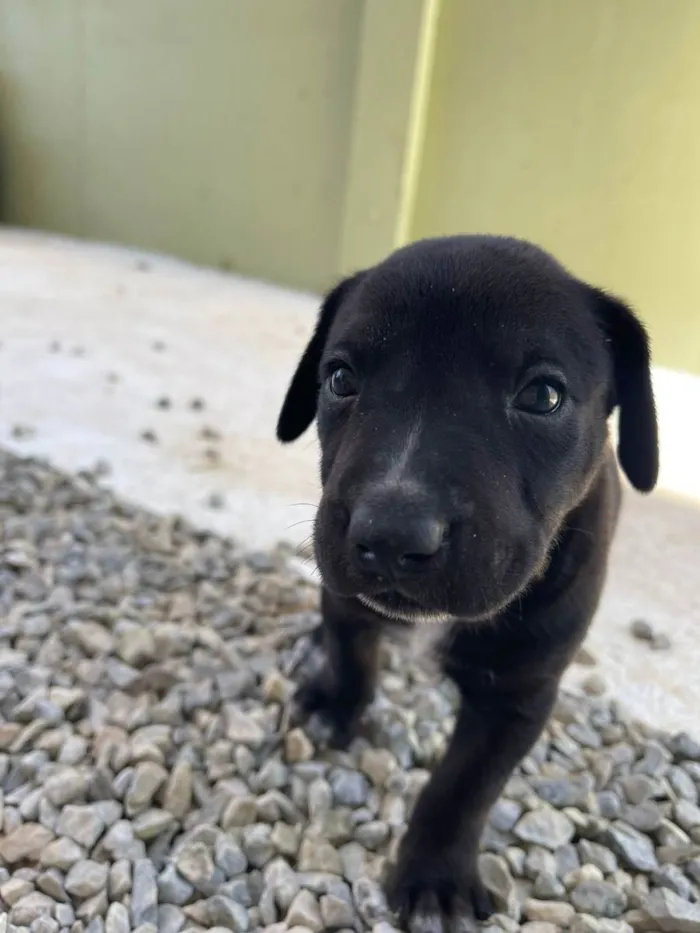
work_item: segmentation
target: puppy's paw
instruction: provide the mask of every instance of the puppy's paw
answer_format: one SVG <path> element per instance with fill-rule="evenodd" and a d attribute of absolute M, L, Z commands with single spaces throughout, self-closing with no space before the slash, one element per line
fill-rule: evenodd
<path fill-rule="evenodd" d="M 302 683 L 293 695 L 285 715 L 283 730 L 302 725 L 313 715 L 317 715 L 329 730 L 328 744 L 333 748 L 344 749 L 353 737 L 355 722 L 355 717 L 330 684 L 322 672 L 309 677 Z"/>
<path fill-rule="evenodd" d="M 389 905 L 398 917 L 401 927 L 409 933 L 478 933 L 480 922 L 488 919 L 494 909 L 492 899 L 482 882 L 476 870 L 460 871 L 455 866 L 460 863 L 451 859 L 426 853 L 408 860 L 400 858 L 387 880 L 387 890 Z"/>

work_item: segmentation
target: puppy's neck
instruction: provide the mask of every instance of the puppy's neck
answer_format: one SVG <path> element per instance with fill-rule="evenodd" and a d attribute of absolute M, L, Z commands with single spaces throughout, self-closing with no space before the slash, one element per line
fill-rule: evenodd
<path fill-rule="evenodd" d="M 391 625 L 388 630 L 389 636 L 405 652 L 408 663 L 419 667 L 427 674 L 432 677 L 438 676 L 442 668 L 442 658 L 448 642 L 452 626 L 449 622 L 423 622 L 416 623 Z"/>

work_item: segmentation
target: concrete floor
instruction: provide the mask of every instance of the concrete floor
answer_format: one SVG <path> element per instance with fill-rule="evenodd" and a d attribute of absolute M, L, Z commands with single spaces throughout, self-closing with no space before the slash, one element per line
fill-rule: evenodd
<path fill-rule="evenodd" d="M 143 254 L 0 228 L 0 443 L 16 451 L 46 456 L 61 468 L 86 468 L 102 457 L 113 466 L 109 482 L 120 494 L 158 511 L 176 511 L 197 523 L 240 539 L 251 547 L 264 547 L 284 538 L 298 544 L 308 537 L 318 491 L 315 438 L 282 449 L 273 438 L 277 410 L 299 353 L 312 326 L 317 299 Z M 655 376 L 662 433 L 662 489 L 648 499 L 628 493 L 605 598 L 588 644 L 613 691 L 634 714 L 661 726 L 699 731 L 700 680 L 700 460 L 691 426 L 698 424 L 700 381 L 660 370 Z M 655 652 L 629 635 L 630 620 L 645 617 L 674 643 L 671 651 Z M 221 431 L 222 441 L 215 445 L 200 436 L 206 426 Z M 213 465 L 206 457 L 206 447 L 220 447 L 222 462 Z M 224 496 L 225 508 L 217 510 L 207 504 L 212 492 Z M 169 411 L 158 410 L 156 400 L 165 395 L 173 402 Z M 204 411 L 192 411 L 188 404 L 196 397 L 206 400 Z M 588 672 L 575 666 L 568 679 L 575 684 Z M 14 437 L 16 425 L 31 427 L 32 436 Z M 147 429 L 156 433 L 156 445 L 140 438 Z"/>

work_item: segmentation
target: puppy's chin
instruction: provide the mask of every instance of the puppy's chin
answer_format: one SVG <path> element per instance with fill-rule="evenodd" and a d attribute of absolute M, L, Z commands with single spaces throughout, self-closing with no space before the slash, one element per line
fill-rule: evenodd
<path fill-rule="evenodd" d="M 448 624 L 455 621 L 458 618 L 449 613 L 437 611 L 432 612 L 406 606 L 393 605 L 382 599 L 359 594 L 357 598 L 364 606 L 384 618 L 394 621 L 413 625 L 434 624 Z"/>

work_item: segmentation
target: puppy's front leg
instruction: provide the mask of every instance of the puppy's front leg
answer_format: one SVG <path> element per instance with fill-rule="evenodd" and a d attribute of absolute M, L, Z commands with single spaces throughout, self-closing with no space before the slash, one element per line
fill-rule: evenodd
<path fill-rule="evenodd" d="M 479 839 L 488 814 L 514 767 L 536 741 L 548 718 L 556 696 L 556 683 L 548 682 L 532 691 L 502 694 L 495 688 L 476 691 L 462 690 L 462 705 L 448 749 L 418 800 L 406 833 L 400 845 L 397 862 L 389 880 L 389 900 L 405 928 L 412 933 L 442 933 L 449 930 L 464 933 L 477 929 L 476 921 L 487 917 L 491 911 L 490 899 L 479 877 L 477 863 Z"/>
<path fill-rule="evenodd" d="M 342 747 L 348 743 L 359 718 L 373 696 L 377 675 L 380 623 L 376 620 L 367 620 L 352 601 L 333 597 L 324 590 L 321 603 L 323 619 L 321 626 L 323 661 L 319 671 L 303 682 L 295 694 L 293 720 L 301 721 L 312 713 L 318 713 L 332 727 L 331 743 L 337 747 Z"/>

